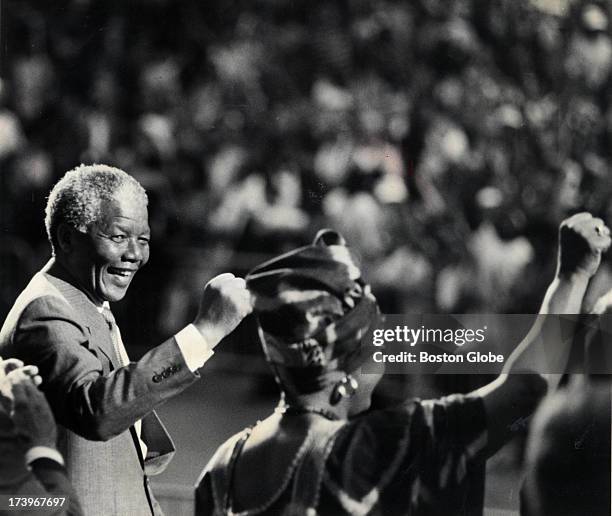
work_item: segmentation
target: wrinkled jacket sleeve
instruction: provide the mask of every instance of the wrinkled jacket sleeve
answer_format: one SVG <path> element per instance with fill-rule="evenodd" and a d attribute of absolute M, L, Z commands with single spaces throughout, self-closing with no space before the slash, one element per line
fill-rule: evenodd
<path fill-rule="evenodd" d="M 174 338 L 169 339 L 146 354 L 138 361 L 105 374 L 102 362 L 105 358 L 93 338 L 88 328 L 78 323 L 72 315 L 72 309 L 63 299 L 53 296 L 45 296 L 33 300 L 23 311 L 17 324 L 7 356 L 12 356 L 39 367 L 43 382 L 42 389 L 46 394 L 58 422 L 83 437 L 94 440 L 107 440 L 119 434 L 169 398 L 179 393 L 200 376 L 190 371 L 186 364 Z M 161 371 L 168 371 L 172 374 L 161 376 Z"/>

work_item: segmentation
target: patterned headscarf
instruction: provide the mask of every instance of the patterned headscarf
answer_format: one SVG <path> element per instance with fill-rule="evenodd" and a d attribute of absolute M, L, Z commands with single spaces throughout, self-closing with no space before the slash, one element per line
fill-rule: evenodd
<path fill-rule="evenodd" d="M 352 371 L 361 365 L 363 358 L 361 351 L 361 338 L 379 316 L 378 305 L 367 284 L 362 279 L 357 259 L 339 234 L 331 230 L 320 230 L 312 245 L 299 248 L 262 264 L 251 271 L 246 278 L 248 288 L 254 296 L 254 311 L 258 318 L 262 345 L 268 361 L 274 368 L 283 367 L 300 385 L 309 384 L 309 389 L 321 388 L 326 384 L 325 374 L 330 371 Z"/>

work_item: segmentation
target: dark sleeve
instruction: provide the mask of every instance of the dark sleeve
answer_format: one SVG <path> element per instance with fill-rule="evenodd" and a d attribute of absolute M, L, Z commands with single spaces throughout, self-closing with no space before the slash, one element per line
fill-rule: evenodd
<path fill-rule="evenodd" d="M 423 423 L 428 433 L 421 443 L 428 448 L 438 464 L 442 467 L 457 461 L 473 462 L 485 459 L 485 454 L 487 442 L 487 427 L 485 406 L 481 398 L 476 396 L 453 395 L 439 399 L 420 402 L 423 412 Z"/>
<path fill-rule="evenodd" d="M 195 496 L 195 516 L 210 516 L 214 514 L 214 501 L 212 491 L 210 475 L 206 472 L 200 480 L 196 487 Z"/>
<path fill-rule="evenodd" d="M 484 498 L 485 461 L 487 457 L 487 432 L 486 411 L 482 398 L 475 396 L 454 395 L 440 399 L 422 402 L 422 426 L 424 430 L 419 432 L 421 446 L 423 450 L 422 459 L 419 465 L 419 478 L 422 487 L 417 494 L 419 505 L 432 505 L 438 513 L 470 515 L 482 514 Z M 428 499 L 431 493 L 435 494 L 436 501 L 433 505 Z"/>
<path fill-rule="evenodd" d="M 47 507 L 28 507 L 17 510 L 6 511 L 0 508 L 0 516 L 6 516 L 16 515 L 23 516 L 82 516 L 83 512 L 77 499 L 64 467 L 51 459 L 41 458 L 32 462 L 30 471 L 25 475 L 21 475 L 17 482 L 11 485 L 2 485 L 0 491 L 5 498 L 10 496 L 17 497 L 65 497 L 64 503 Z"/>
<path fill-rule="evenodd" d="M 339 433 L 327 464 L 328 481 L 332 489 L 341 489 L 344 497 L 363 501 L 374 489 L 381 494 L 380 504 L 392 511 L 405 511 L 412 502 L 417 503 L 419 498 L 439 495 L 442 490 L 451 490 L 453 500 L 459 498 L 471 465 L 483 458 L 486 444 L 486 427 L 484 406 L 480 397 L 452 396 L 443 399 L 423 402 L 412 402 L 391 409 L 375 411 L 352 422 Z"/>
<path fill-rule="evenodd" d="M 43 380 L 42 389 L 46 395 L 58 422 L 85 438 L 95 440 L 107 440 L 121 433 L 167 399 L 179 393 L 198 378 L 187 366 L 174 338 L 170 339 L 147 353 L 138 361 L 104 375 L 102 363 L 96 353 L 101 353 L 88 330 L 75 321 L 71 314 L 71 308 L 60 298 L 46 296 L 34 300 L 24 310 L 19 320 L 8 356 L 19 358 L 26 363 L 38 366 Z"/>
<path fill-rule="evenodd" d="M 415 479 L 416 469 L 409 464 L 416 464 L 418 457 L 417 448 L 411 445 L 411 436 L 414 432 L 414 416 L 418 406 L 413 402 L 391 409 L 373 411 L 352 421 L 338 433 L 326 465 L 328 483 L 333 489 L 342 491 L 343 495 L 353 500 L 363 500 L 375 489 L 380 492 L 399 475 L 408 487 Z"/>
<path fill-rule="evenodd" d="M 58 513 L 70 516 L 82 516 L 83 512 L 75 493 L 69 480 L 65 468 L 61 465 L 53 460 L 45 458 L 40 458 L 31 463 L 32 472 L 36 478 L 43 486 L 48 496 L 64 496 L 67 498 L 64 506 L 64 512 Z"/>

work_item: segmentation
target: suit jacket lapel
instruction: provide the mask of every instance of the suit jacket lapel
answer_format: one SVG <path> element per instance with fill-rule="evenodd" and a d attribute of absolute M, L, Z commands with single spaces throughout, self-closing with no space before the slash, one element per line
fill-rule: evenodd
<path fill-rule="evenodd" d="M 93 337 L 90 341 L 90 346 L 104 354 L 114 369 L 122 366 L 117 361 L 110 332 L 106 321 L 90 297 L 76 285 L 74 280 L 64 268 L 52 259 L 41 271 L 74 309 L 75 318 Z M 163 471 L 171 460 L 175 452 L 174 444 L 154 410 L 153 411 L 142 419 L 141 437 L 148 447 L 147 457 L 142 456 L 140 445 L 134 426 L 130 426 L 130 433 L 145 473 L 149 475 L 154 475 Z M 104 375 L 109 373 L 105 370 Z"/>
<path fill-rule="evenodd" d="M 144 462 L 144 467 L 146 475 L 156 475 L 164 471 L 168 464 L 173 458 L 175 451 L 175 447 L 173 442 L 165 427 L 154 410 L 142 419 L 142 432 L 141 437 L 148 447 L 147 456 Z"/>
<path fill-rule="evenodd" d="M 106 321 L 95 304 L 86 293 L 77 286 L 74 281 L 65 268 L 52 259 L 43 270 L 51 282 L 74 309 L 75 317 L 82 326 L 86 328 L 90 335 L 96 336 L 90 340 L 90 347 L 103 353 L 112 365 L 113 369 L 120 367 L 115 356 L 111 335 Z"/>

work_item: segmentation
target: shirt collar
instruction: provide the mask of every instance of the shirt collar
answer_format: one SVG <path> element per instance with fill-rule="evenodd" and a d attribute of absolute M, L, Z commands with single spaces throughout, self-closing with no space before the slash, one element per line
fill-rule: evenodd
<path fill-rule="evenodd" d="M 102 305 L 96 305 L 96 309 L 99 313 L 103 313 L 104 309 L 110 310 L 110 305 L 108 301 L 104 301 Z"/>

